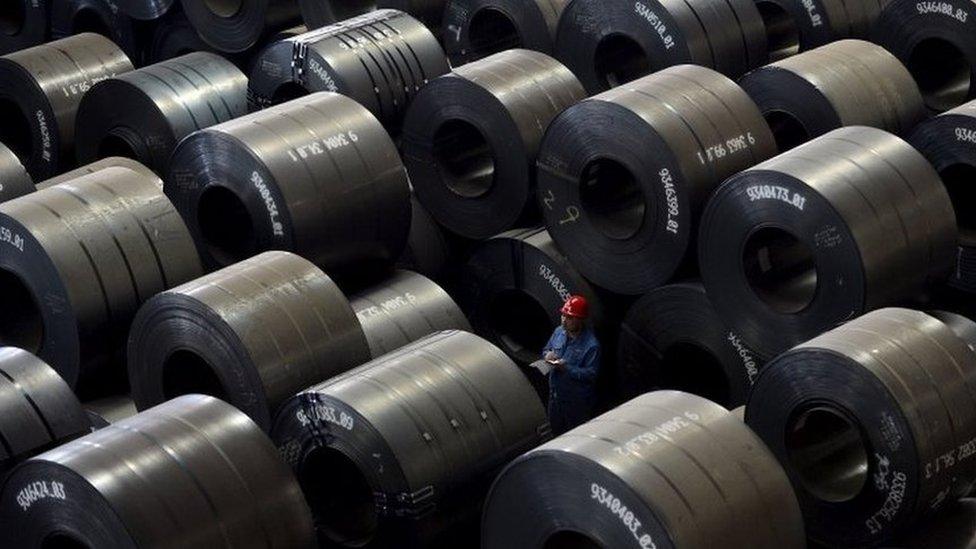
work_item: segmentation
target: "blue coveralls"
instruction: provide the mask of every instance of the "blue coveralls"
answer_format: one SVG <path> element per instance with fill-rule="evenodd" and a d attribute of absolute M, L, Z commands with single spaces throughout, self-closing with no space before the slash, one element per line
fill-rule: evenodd
<path fill-rule="evenodd" d="M 600 364 L 600 345 L 591 329 L 585 327 L 580 334 L 574 338 L 569 338 L 564 328 L 560 325 L 554 332 L 543 351 L 543 358 L 547 352 L 552 351 L 566 363 L 563 367 L 553 369 L 549 374 L 549 419 L 554 434 L 561 434 L 591 419 L 595 410 L 596 402 L 596 390 L 595 386 Z"/>

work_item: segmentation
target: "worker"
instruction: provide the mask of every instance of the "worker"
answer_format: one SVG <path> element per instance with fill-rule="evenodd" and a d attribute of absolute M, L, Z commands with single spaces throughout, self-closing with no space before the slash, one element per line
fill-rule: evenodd
<path fill-rule="evenodd" d="M 586 325 L 588 314 L 588 303 L 584 297 L 573 295 L 566 300 L 561 310 L 561 325 L 557 327 L 543 350 L 543 360 L 552 366 L 549 375 L 549 401 L 548 410 L 551 427 L 554 434 L 561 434 L 591 419 L 596 408 L 596 384 L 600 361 L 600 345 L 591 328 Z"/>

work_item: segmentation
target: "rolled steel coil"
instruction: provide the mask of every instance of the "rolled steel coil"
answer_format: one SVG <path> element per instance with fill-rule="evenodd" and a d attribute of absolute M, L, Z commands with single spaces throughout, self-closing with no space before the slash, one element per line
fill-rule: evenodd
<path fill-rule="evenodd" d="M 622 547 L 661 548 L 708 547 L 718 543 L 732 547 L 780 549 L 805 547 L 804 529 L 799 507 L 788 480 L 775 458 L 741 420 L 725 409 L 701 397 L 673 391 L 660 391 L 639 397 L 519 457 L 502 472 L 493 485 L 483 514 L 481 547 L 487 549 L 573 547 Z"/>
<path fill-rule="evenodd" d="M 373 358 L 392 352 L 434 332 L 449 330 L 471 331 L 471 326 L 461 310 L 448 293 L 433 281 L 419 274 L 406 271 L 398 271 L 392 277 L 375 287 L 350 297 L 350 304 L 361 324 Z"/>
<path fill-rule="evenodd" d="M 310 30 L 316 29 L 349 19 L 377 10 L 377 0 L 298 0 L 303 21 Z"/>
<path fill-rule="evenodd" d="M 450 0 L 377 0 L 376 3 L 377 8 L 387 8 L 399 10 L 407 13 L 424 23 L 432 33 L 439 37 L 442 35 L 443 19 Z"/>
<path fill-rule="evenodd" d="M 760 374 L 746 408 L 746 422 L 769 447 L 786 469 L 801 504 L 809 538 L 818 543 L 834 547 L 876 546 L 914 529 L 921 518 L 971 491 L 976 474 L 976 354 L 946 324 L 924 313 L 903 309 L 882 309 L 865 315 L 794 348 L 768 364 Z"/>
<path fill-rule="evenodd" d="M 877 127 L 904 137 L 928 115 L 921 94 L 910 74 L 900 61 L 881 47 L 861 40 L 841 40 L 754 70 L 738 81 L 759 107 L 770 126 L 781 152 L 787 150 L 836 128 L 855 125 Z"/>
<path fill-rule="evenodd" d="M 607 318 L 601 298 L 596 291 L 566 259 L 545 229 L 536 228 L 509 231 L 477 245 L 462 268 L 458 283 L 457 298 L 476 332 L 502 349 L 520 365 L 527 365 L 541 358 L 542 350 L 555 328 L 560 325 L 560 309 L 571 295 L 582 295 L 588 300 L 592 325 L 603 328 Z"/>
<path fill-rule="evenodd" d="M 938 172 L 954 206 L 959 235 L 956 267 L 949 280 L 949 286 L 968 293 L 976 293 L 976 213 L 973 208 L 976 186 L 976 119 L 976 100 L 920 123 L 907 140 L 924 155 Z"/>
<path fill-rule="evenodd" d="M 92 428 L 96 430 L 101 429 L 137 414 L 138 412 L 134 402 L 129 396 L 114 396 L 102 398 L 84 403 L 84 408 L 92 424 Z"/>
<path fill-rule="evenodd" d="M 571 0 L 451 0 L 444 11 L 443 36 L 445 47 L 453 66 L 459 66 L 510 49 L 522 48 L 549 54 L 553 53 L 560 17 Z"/>
<path fill-rule="evenodd" d="M 196 52 L 130 72 L 97 83 L 86 93 L 79 106 L 76 121 L 76 154 L 79 162 L 87 163 L 109 156 L 131 157 L 159 173 L 163 173 L 176 146 L 183 138 L 194 132 L 247 114 L 247 78 L 233 63 L 213 53 Z"/>
<path fill-rule="evenodd" d="M 0 119 L 5 120 L 0 126 L 0 141 L 16 154 L 36 182 L 46 179 L 73 167 L 75 141 L 74 137 L 76 112 L 84 93 L 97 82 L 132 70 L 133 66 L 125 54 L 108 39 L 96 34 L 84 33 L 75 36 L 23 50 L 0 57 Z"/>
<path fill-rule="evenodd" d="M 152 33 L 145 56 L 147 64 L 153 64 L 199 51 L 217 51 L 202 40 L 181 10 L 173 10 L 161 18 L 153 22 Z M 228 58 L 233 57 L 227 54 Z"/>
<path fill-rule="evenodd" d="M 130 17 L 140 20 L 156 20 L 167 14 L 179 0 L 116 0 L 118 9 Z"/>
<path fill-rule="evenodd" d="M 225 53 L 241 53 L 257 45 L 262 38 L 281 30 L 296 26 L 301 23 L 301 15 L 297 0 L 181 0 L 182 10 L 203 41 L 218 51 Z"/>
<path fill-rule="evenodd" d="M 619 389 L 624 396 L 631 398 L 654 389 L 674 389 L 701 396 L 730 409 L 744 404 L 756 376 L 763 362 L 718 315 L 701 284 L 696 282 L 667 285 L 653 290 L 632 304 L 621 326 L 617 350 L 617 365 Z"/>
<path fill-rule="evenodd" d="M 12 52 L 31 47 L 47 42 L 50 37 L 49 0 L 8 0 L 0 10 L 0 55 L 4 55 Z"/>
<path fill-rule="evenodd" d="M 550 126 L 539 153 L 538 197 L 548 231 L 580 272 L 592 282 L 618 294 L 638 295 L 660 286 L 694 265 L 693 244 L 699 217 L 706 200 L 723 179 L 777 154 L 772 134 L 752 100 L 736 84 L 719 73 L 703 67 L 686 65 L 670 68 L 583 101 L 563 112 Z"/>
<path fill-rule="evenodd" d="M 104 36 L 117 45 L 137 67 L 142 64 L 145 47 L 146 28 L 118 8 L 114 0 L 50 0 L 51 35 L 55 41 L 75 34 L 91 32 Z"/>
<path fill-rule="evenodd" d="M 287 252 L 267 252 L 156 295 L 141 308 L 130 329 L 127 357 L 133 399 L 140 411 L 183 394 L 201 393 L 215 396 L 241 409 L 264 430 L 269 429 L 275 413 L 283 402 L 298 392 L 370 360 L 370 348 L 359 322 L 343 293 L 325 273 L 303 258 Z"/>
<path fill-rule="evenodd" d="M 458 235 L 473 239 L 485 239 L 509 229 L 538 223 L 539 214 L 535 198 L 536 162 L 546 131 L 553 120 L 566 109 L 586 97 L 585 91 L 572 73 L 559 62 L 544 54 L 527 50 L 509 50 L 461 67 L 449 74 L 434 80 L 417 95 L 405 118 L 401 142 L 404 161 L 417 197 L 439 223 Z"/>
<path fill-rule="evenodd" d="M 195 132 L 181 142 L 171 159 L 165 190 L 183 216 L 200 249 L 206 265 L 225 266 L 270 249 L 294 251 L 333 274 L 368 273 L 391 266 L 403 250 L 408 234 L 411 214 L 407 176 L 394 143 L 380 124 L 365 108 L 346 97 L 330 93 L 319 93 Z"/>
<path fill-rule="evenodd" d="M 907 67 L 915 79 L 931 112 L 936 113 L 952 109 L 976 97 L 976 35 L 972 27 L 976 18 L 976 6 L 969 0 L 947 0 L 931 1 L 893 0 L 886 3 L 872 33 L 872 41 L 881 45 L 900 59 Z"/>
<path fill-rule="evenodd" d="M 264 434 L 243 414 L 217 399 L 195 394 L 176 399 L 33 458 L 14 471 L 0 494 L 0 523 L 18 525 L 0 530 L 0 543 L 5 547 L 156 547 L 169 546 L 200 549 L 220 547 L 314 548 L 314 530 L 310 514 L 295 479 Z"/>
<path fill-rule="evenodd" d="M 868 38 L 887 0 L 757 0 L 756 5 L 765 23 L 767 40 L 767 50 L 773 62 L 845 38 Z"/>
<path fill-rule="evenodd" d="M 411 200 L 412 211 L 411 222 L 408 240 L 403 253 L 398 260 L 396 266 L 402 269 L 413 271 L 436 280 L 445 275 L 452 255 L 451 246 L 444 232 L 418 200 L 412 195 Z"/>
<path fill-rule="evenodd" d="M 116 167 L 125 168 L 138 174 L 144 179 L 151 181 L 157 188 L 162 189 L 163 185 L 162 179 L 146 166 L 132 159 L 124 157 L 108 157 L 64 173 L 60 175 L 43 181 L 37 184 L 37 189 L 43 189 L 74 180 L 80 177 L 94 173 L 107 168 Z"/>
<path fill-rule="evenodd" d="M 959 314 L 945 311 L 930 311 L 928 314 L 938 319 L 944 323 L 976 353 L 976 323 L 969 318 Z"/>
<path fill-rule="evenodd" d="M 565 7 L 560 18 L 554 49 L 556 56 L 572 70 L 590 93 L 598 93 L 673 65 L 692 64 L 708 67 L 734 78 L 768 62 L 766 31 L 762 17 L 752 0 L 682 0 L 678 1 L 638 0 L 634 2 L 597 0 L 574 0 Z"/>
<path fill-rule="evenodd" d="M 720 316 L 762 357 L 769 358 L 817 335 L 850 318 L 918 295 L 928 284 L 944 281 L 954 265 L 957 234 L 951 201 L 935 170 L 916 150 L 894 135 L 874 128 L 850 127 L 832 132 L 733 177 L 714 194 L 702 218 L 699 240 L 700 265 L 705 287 Z"/>
<path fill-rule="evenodd" d="M 0 281 L 4 290 L 4 306 L 0 321 L 0 343 L 19 347 L 34 353 L 50 365 L 72 386 L 80 390 L 106 387 L 123 377 L 117 366 L 129 324 L 141 304 L 157 293 L 203 274 L 194 242 L 176 210 L 152 179 L 126 168 L 112 167 L 0 204 Z"/>
<path fill-rule="evenodd" d="M 2 202 L 28 194 L 36 190 L 33 180 L 26 170 L 18 157 L 7 147 L 0 143 L 0 202 Z"/>
<path fill-rule="evenodd" d="M 898 549 L 926 549 L 936 547 L 943 549 L 976 549 L 976 498 L 967 498 L 949 505 L 949 508 L 920 526 L 912 533 L 894 543 L 889 546 Z"/>
<path fill-rule="evenodd" d="M 13 347 L 0 347 L 0 481 L 19 463 L 35 455 L 91 432 L 91 425 L 79 401 L 65 382 L 50 366 L 29 352 Z"/>
<path fill-rule="evenodd" d="M 478 542 L 473 528 L 492 477 L 511 459 L 548 439 L 549 430 L 543 406 L 520 371 L 498 348 L 478 337 L 464 332 L 439 332 L 295 396 L 284 407 L 271 434 L 282 455 L 296 473 L 315 516 L 318 535 L 323 544 L 362 547 L 427 547 L 431 546 L 474 547 Z"/>
<path fill-rule="evenodd" d="M 255 62 L 250 76 L 249 95 L 252 111 L 318 91 L 336 92 L 355 99 L 393 131 L 398 130 L 410 102 L 428 82 L 451 71 L 444 52 L 431 32 L 413 17 L 395 10 L 380 10 L 319 29 L 273 44 L 265 49 Z"/>

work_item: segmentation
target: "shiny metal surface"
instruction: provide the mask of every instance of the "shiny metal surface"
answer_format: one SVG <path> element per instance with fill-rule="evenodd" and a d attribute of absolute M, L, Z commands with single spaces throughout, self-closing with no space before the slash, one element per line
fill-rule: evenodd
<path fill-rule="evenodd" d="M 301 16 L 297 0 L 181 0 L 182 10 L 203 41 L 218 51 L 225 53 L 241 53 L 257 45 L 262 37 L 301 24 Z"/>

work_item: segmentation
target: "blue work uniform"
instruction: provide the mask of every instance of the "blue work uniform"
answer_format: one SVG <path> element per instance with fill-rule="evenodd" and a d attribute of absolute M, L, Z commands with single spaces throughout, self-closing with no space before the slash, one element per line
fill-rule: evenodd
<path fill-rule="evenodd" d="M 561 325 L 554 332 L 543 350 L 543 356 L 551 350 L 566 363 L 560 368 L 554 368 L 549 374 L 549 419 L 554 434 L 561 434 L 591 419 L 594 413 L 596 404 L 596 383 L 600 362 L 600 344 L 591 329 L 585 328 L 574 338 L 569 337 Z"/>

